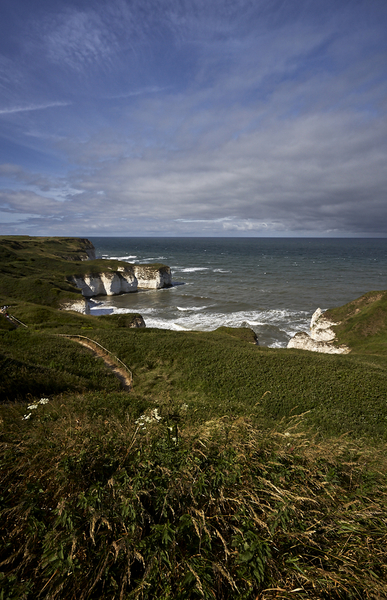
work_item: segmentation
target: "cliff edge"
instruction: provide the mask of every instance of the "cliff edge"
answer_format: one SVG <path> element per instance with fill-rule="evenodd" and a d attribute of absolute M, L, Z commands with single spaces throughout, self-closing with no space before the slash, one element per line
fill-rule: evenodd
<path fill-rule="evenodd" d="M 310 326 L 310 334 L 303 332 L 297 333 L 288 343 L 287 348 L 301 349 L 316 352 L 332 354 L 346 354 L 350 352 L 350 348 L 345 345 L 336 345 L 336 334 L 332 327 L 336 326 L 338 323 L 328 318 L 319 307 L 312 316 Z"/>
<path fill-rule="evenodd" d="M 134 265 L 121 261 L 96 259 L 96 251 L 91 241 L 83 238 L 59 237 L 0 236 L 0 302 L 5 305 L 14 300 L 22 300 L 34 304 L 50 306 L 61 309 L 73 310 L 88 315 L 90 311 L 88 299 L 100 295 L 111 295 L 134 292 L 138 289 L 158 289 L 172 286 L 171 270 L 168 266 L 160 264 Z"/>
<path fill-rule="evenodd" d="M 350 352 L 373 354 L 387 354 L 387 291 L 372 291 L 342 306 L 322 312 L 321 308 L 316 310 L 312 317 L 310 327 L 310 334 L 303 332 L 296 334 L 289 342 L 287 347 L 334 354 L 346 354 Z"/>

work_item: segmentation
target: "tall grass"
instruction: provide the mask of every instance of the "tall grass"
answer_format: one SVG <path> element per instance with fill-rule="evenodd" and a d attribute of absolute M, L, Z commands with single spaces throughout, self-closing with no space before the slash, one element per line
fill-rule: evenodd
<path fill-rule="evenodd" d="M 30 420 L 23 420 L 21 406 L 3 413 L 1 480 L 1 533 L 3 544 L 0 553 L 0 598 L 19 599 L 40 598 L 93 599 L 138 598 L 191 599 L 320 598 L 383 598 L 387 596 L 386 505 L 386 455 L 343 438 L 317 443 L 312 435 L 299 432 L 297 419 L 283 431 L 264 432 L 246 419 L 219 418 L 191 427 L 188 408 L 183 405 L 160 409 L 161 421 L 135 419 L 89 416 L 93 400 L 91 396 L 52 400 L 38 409 Z"/>

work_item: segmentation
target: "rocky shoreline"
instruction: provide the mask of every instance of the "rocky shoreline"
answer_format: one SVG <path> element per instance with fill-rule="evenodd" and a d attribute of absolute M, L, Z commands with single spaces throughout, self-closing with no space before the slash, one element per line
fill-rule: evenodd
<path fill-rule="evenodd" d="M 310 326 L 310 334 L 303 332 L 297 333 L 288 343 L 287 348 L 299 349 L 331 354 L 349 354 L 350 348 L 344 345 L 335 345 L 336 339 L 336 334 L 332 328 L 340 323 L 329 320 L 324 313 L 319 307 L 312 316 Z"/>

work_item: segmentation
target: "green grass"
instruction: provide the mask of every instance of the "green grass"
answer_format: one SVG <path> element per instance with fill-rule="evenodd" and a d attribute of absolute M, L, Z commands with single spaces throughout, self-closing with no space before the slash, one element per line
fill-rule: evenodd
<path fill-rule="evenodd" d="M 387 386 L 387 361 L 382 359 L 373 364 L 356 356 L 332 356 L 293 350 L 259 348 L 218 331 L 209 333 L 144 330 L 130 330 L 123 336 L 117 331 L 95 331 L 94 338 L 117 355 L 133 370 L 135 382 L 134 394 L 140 394 L 152 401 L 153 397 L 192 398 L 195 406 L 197 420 L 217 417 L 226 414 L 237 416 L 252 415 L 256 422 L 266 427 L 274 426 L 281 419 L 307 412 L 304 423 L 322 435 L 339 435 L 349 432 L 358 437 L 366 436 L 375 440 L 386 440 L 387 407 L 385 402 Z"/>
<path fill-rule="evenodd" d="M 0 332 L 0 343 L 1 347 L 0 364 L 2 375 L 0 383 L 0 398 L 2 402 L 8 402 L 56 394 L 67 391 L 77 391 L 98 390 L 102 388 L 107 391 L 120 389 L 119 382 L 106 368 L 102 360 L 96 360 L 90 352 L 69 340 L 19 329 L 11 332 Z"/>
<path fill-rule="evenodd" d="M 341 307 L 327 311 L 327 317 L 340 324 L 334 328 L 339 342 L 348 345 L 354 353 L 368 354 L 387 355 L 387 291 L 373 291 Z"/>
<path fill-rule="evenodd" d="M 29 328 L 6 331 L 0 330 L 4 376 L 0 384 L 0 398 L 7 400 L 22 398 L 29 392 L 36 396 L 69 391 L 103 388 L 103 366 L 93 374 L 83 362 L 87 359 L 92 366 L 96 361 L 87 351 L 72 342 L 54 335 L 60 333 L 85 335 L 101 344 L 124 362 L 133 371 L 135 384 L 133 395 L 143 398 L 152 405 L 166 398 L 186 398 L 195 405 L 195 418 L 198 422 L 223 415 L 242 416 L 248 415 L 264 427 L 273 427 L 279 420 L 307 412 L 304 421 L 307 428 L 312 428 L 322 436 L 350 433 L 359 438 L 364 436 L 375 441 L 386 440 L 387 408 L 385 401 L 387 385 L 387 362 L 384 356 L 374 357 L 355 355 L 335 356 L 292 350 L 259 348 L 224 331 L 207 333 L 162 331 L 149 329 L 127 329 L 133 317 L 93 317 L 57 311 L 47 307 L 24 305 L 13 313 L 24 323 L 30 323 Z M 28 317 L 34 316 L 35 324 L 31 325 Z"/>
<path fill-rule="evenodd" d="M 43 237 L 21 236 L 0 236 L 0 258 L 6 256 L 15 260 L 24 261 L 29 259 L 35 261 L 41 259 L 45 260 L 51 257 L 59 258 L 61 260 L 74 260 L 72 261 L 86 260 L 88 257 L 87 251 L 93 248 L 92 244 L 87 240 L 77 238 L 65 237 Z"/>
<path fill-rule="evenodd" d="M 75 238 L 41 238 L 25 236 L 0 236 L 0 276 L 1 280 L 0 303 L 8 303 L 12 301 L 24 301 L 58 308 L 66 301 L 77 300 L 82 297 L 81 292 L 70 281 L 72 276 L 98 273 L 128 267 L 128 263 L 115 260 L 87 260 L 87 252 L 92 246 L 89 241 Z M 166 265 L 158 264 L 147 264 L 145 268 L 154 269 L 161 269 Z"/>
<path fill-rule="evenodd" d="M 322 599 L 381 599 L 387 597 L 386 438 L 387 411 L 386 292 L 374 292 L 328 314 L 342 325 L 335 326 L 340 343 L 349 343 L 353 352 L 341 356 L 255 346 L 255 335 L 248 329 L 220 328 L 212 333 L 130 328 L 136 315 L 90 316 L 56 310 L 54 297 L 74 293 L 65 278 L 70 269 L 89 269 L 91 263 L 63 261 L 63 256 L 74 259 L 88 245 L 74 239 L 0 238 L 2 296 L 0 303 L 9 305 L 9 312 L 29 327 L 16 328 L 0 314 L 0 600 L 64 599 L 221 600 Z M 85 335 L 101 344 L 133 370 L 133 391 L 127 393 L 103 362 L 82 346 L 57 334 Z"/>

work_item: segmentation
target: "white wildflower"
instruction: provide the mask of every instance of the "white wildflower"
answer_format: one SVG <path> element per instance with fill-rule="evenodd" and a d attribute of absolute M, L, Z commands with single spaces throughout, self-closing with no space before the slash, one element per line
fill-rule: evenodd
<path fill-rule="evenodd" d="M 139 417 L 135 422 L 135 424 L 139 426 L 144 428 L 144 424 L 147 423 L 159 422 L 162 418 L 158 413 L 158 409 L 157 408 L 153 410 L 152 409 L 150 417 L 144 414 Z"/>
<path fill-rule="evenodd" d="M 26 407 L 30 410 L 33 410 L 38 408 L 38 404 L 32 404 Z"/>
<path fill-rule="evenodd" d="M 158 414 L 158 408 L 155 408 L 152 412 L 153 416 L 155 420 L 160 421 L 162 419 L 161 415 Z"/>
<path fill-rule="evenodd" d="M 41 398 L 39 402 L 37 403 L 40 404 L 44 405 L 46 404 L 50 401 L 49 400 L 48 398 Z"/>
<path fill-rule="evenodd" d="M 28 420 L 31 416 L 32 413 L 29 413 L 23 416 L 23 420 Z"/>

